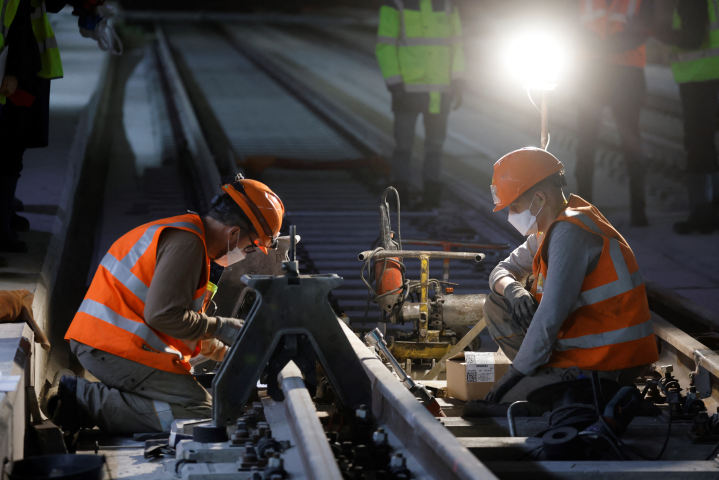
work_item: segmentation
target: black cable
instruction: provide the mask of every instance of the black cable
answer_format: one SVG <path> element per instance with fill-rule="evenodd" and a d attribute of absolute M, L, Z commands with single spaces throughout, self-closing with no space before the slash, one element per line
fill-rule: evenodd
<path fill-rule="evenodd" d="M 654 384 L 658 386 L 666 396 L 669 408 L 668 413 L 668 428 L 664 443 L 658 455 L 654 458 L 646 456 L 642 453 L 637 451 L 617 437 L 601 415 L 598 417 L 613 438 L 621 445 L 640 458 L 651 461 L 659 460 L 663 455 L 666 449 L 671 434 L 672 412 L 671 406 L 668 402 L 669 395 L 664 386 L 656 380 L 651 380 L 646 383 L 642 393 L 642 399 L 648 390 L 650 384 Z"/>

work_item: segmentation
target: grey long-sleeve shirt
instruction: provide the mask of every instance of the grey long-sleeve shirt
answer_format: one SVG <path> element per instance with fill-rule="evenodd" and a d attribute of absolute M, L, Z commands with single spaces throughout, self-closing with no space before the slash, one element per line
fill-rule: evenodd
<path fill-rule="evenodd" d="M 534 316 L 514 362 L 514 367 L 526 375 L 533 375 L 540 366 L 546 364 L 550 357 L 561 326 L 572 311 L 572 307 L 578 298 L 584 277 L 596 268 L 602 251 L 603 243 L 601 236 L 589 232 L 571 223 L 562 221 L 554 225 L 549 233 L 548 265 L 542 300 Z M 490 275 L 490 287 L 494 292 L 494 284 L 501 278 L 508 276 L 521 282 L 532 273 L 532 265 L 539 243 L 536 234 L 531 236 L 506 259 L 498 264 Z"/>
<path fill-rule="evenodd" d="M 217 326 L 217 319 L 192 310 L 191 305 L 199 284 L 205 260 L 205 248 L 199 236 L 194 233 L 178 229 L 168 228 L 161 233 L 157 248 L 155 272 L 148 290 L 144 313 L 146 323 L 153 328 L 177 339 L 191 341 L 202 339 L 206 333 L 213 334 Z"/>

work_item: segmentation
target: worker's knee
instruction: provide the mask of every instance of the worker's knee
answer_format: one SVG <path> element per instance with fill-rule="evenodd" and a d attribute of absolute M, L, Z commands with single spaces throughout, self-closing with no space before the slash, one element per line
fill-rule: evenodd
<path fill-rule="evenodd" d="M 483 313 L 492 337 L 495 338 L 495 331 L 499 337 L 512 335 L 512 331 L 505 331 L 512 324 L 511 311 L 511 307 L 506 298 L 492 291 L 488 296 L 484 304 L 484 308 Z"/>

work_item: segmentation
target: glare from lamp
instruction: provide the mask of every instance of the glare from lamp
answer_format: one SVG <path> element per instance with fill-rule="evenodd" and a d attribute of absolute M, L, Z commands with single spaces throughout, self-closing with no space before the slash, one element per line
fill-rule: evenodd
<path fill-rule="evenodd" d="M 508 66 L 513 78 L 523 85 L 525 89 L 538 90 L 551 90 L 556 87 L 565 64 L 565 53 L 560 42 L 551 36 L 543 34 L 529 34 L 519 38 L 510 44 L 507 56 Z"/>

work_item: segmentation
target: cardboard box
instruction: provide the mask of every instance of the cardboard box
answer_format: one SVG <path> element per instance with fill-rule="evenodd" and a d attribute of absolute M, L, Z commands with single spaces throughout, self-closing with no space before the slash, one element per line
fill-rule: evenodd
<path fill-rule="evenodd" d="M 501 351 L 497 352 L 462 352 L 448 360 L 446 365 L 447 379 L 447 392 L 449 397 L 464 400 L 483 400 L 494 384 L 505 374 L 512 362 Z"/>

